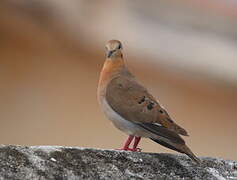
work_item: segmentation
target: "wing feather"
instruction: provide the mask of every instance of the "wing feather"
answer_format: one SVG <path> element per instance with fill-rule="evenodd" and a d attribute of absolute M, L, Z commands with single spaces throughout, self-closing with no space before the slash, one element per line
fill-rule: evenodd
<path fill-rule="evenodd" d="M 149 123 L 139 123 L 138 125 L 151 132 L 161 137 L 163 137 L 174 143 L 179 144 L 185 144 L 185 142 L 179 135 L 172 131 L 171 131 L 168 129 L 162 126 L 159 126 L 155 124 Z"/>
<path fill-rule="evenodd" d="M 141 85 L 132 77 L 128 78 L 125 76 L 117 76 L 111 80 L 108 84 L 106 91 L 106 99 L 108 103 L 112 108 L 115 111 L 122 116 L 127 120 L 136 123 L 158 123 L 170 130 L 179 134 L 184 135 L 188 135 L 186 131 L 181 127 L 176 124 L 171 118 L 165 109 L 161 107 L 154 97 Z"/>

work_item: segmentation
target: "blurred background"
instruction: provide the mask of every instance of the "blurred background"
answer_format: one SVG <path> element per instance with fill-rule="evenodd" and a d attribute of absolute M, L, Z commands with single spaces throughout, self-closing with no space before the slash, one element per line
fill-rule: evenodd
<path fill-rule="evenodd" d="M 52 0 L 1 0 L 0 5 L 0 131 L 0 144 L 38 145 L 58 145 L 91 147 L 111 149 L 120 148 L 127 136 L 115 128 L 105 117 L 99 107 L 96 98 L 96 92 L 99 74 L 105 58 L 104 45 L 109 39 L 118 39 L 123 42 L 124 50 L 124 56 L 130 69 L 137 77 L 166 108 L 174 119 L 189 132 L 190 137 L 184 138 L 190 147 L 198 156 L 213 156 L 237 160 L 237 59 L 237 2 L 233 0 L 180 0 L 122 1 Z M 144 138 L 140 146 L 145 152 L 173 152 Z"/>

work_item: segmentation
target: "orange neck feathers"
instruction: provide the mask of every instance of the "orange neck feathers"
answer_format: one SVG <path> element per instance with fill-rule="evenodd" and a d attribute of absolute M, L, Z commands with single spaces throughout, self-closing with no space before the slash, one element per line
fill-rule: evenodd
<path fill-rule="evenodd" d="M 100 83 L 104 83 L 108 82 L 111 79 L 117 74 L 124 68 L 125 68 L 125 64 L 123 59 L 121 58 L 107 58 L 104 64 L 100 77 Z"/>

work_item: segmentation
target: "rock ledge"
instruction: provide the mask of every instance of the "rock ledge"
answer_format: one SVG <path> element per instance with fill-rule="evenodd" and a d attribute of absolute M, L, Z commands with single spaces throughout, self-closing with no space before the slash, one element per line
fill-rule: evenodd
<path fill-rule="evenodd" d="M 188 157 L 181 155 L 146 153 L 138 153 L 118 151 L 87 148 L 71 147 L 47 146 L 33 146 L 29 147 L 19 146 L 11 146 L 0 145 L 0 179 L 66 179 L 216 179 L 220 180 L 224 179 L 237 180 L 237 162 L 227 160 L 212 158 L 201 158 L 203 162 L 202 165 L 197 165 L 191 161 Z"/>

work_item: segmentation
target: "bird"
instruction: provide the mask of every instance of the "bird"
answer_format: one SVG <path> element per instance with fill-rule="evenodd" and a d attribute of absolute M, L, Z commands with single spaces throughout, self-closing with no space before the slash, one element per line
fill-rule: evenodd
<path fill-rule="evenodd" d="M 188 136 L 188 134 L 186 130 L 177 124 L 175 122 L 164 108 L 135 77 L 129 70 L 126 65 L 123 57 L 122 48 L 123 50 L 122 43 L 118 40 L 109 40 L 106 45 L 106 59 L 101 71 L 97 91 L 97 98 L 102 110 L 107 117 L 114 125 L 114 126 L 128 135 L 128 137 L 124 145 L 120 150 L 131 151 L 142 151 L 138 146 L 141 138 L 148 138 L 157 143 L 168 148 L 178 152 L 183 153 L 190 157 L 194 161 L 200 165 L 201 160 L 189 149 L 181 135 Z M 130 145 L 134 139 L 133 147 L 130 147 Z"/>

